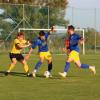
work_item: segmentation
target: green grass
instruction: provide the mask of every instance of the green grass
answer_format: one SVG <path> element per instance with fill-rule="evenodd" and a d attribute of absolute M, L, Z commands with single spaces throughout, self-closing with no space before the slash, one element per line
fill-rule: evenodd
<path fill-rule="evenodd" d="M 88 69 L 84 70 L 83 69 L 79 69 L 73 64 L 71 64 L 71 66 L 70 70 L 66 79 L 62 79 L 58 74 L 59 71 L 63 71 L 65 63 L 66 56 L 54 56 L 53 59 L 54 60 L 53 65 L 53 78 L 51 79 L 47 79 L 42 77 L 43 72 L 47 69 L 46 65 L 47 63 L 45 62 L 42 66 L 38 72 L 38 76 L 40 77 L 34 78 L 36 79 L 26 77 L 24 74 L 20 74 L 24 72 L 22 65 L 21 65 L 18 63 L 13 71 L 18 73 L 13 74 L 15 75 L 4 76 L 3 73 L 0 73 L 0 100 L 100 100 L 100 54 L 96 54 L 92 55 L 93 54 L 89 55 L 81 56 L 81 60 L 83 63 L 87 63 L 93 65 L 95 65 L 97 70 L 97 74 L 96 76 L 92 75 L 92 74 Z M 0 57 L 0 71 L 4 71 L 7 70 L 10 62 L 8 55 L 1 54 Z M 32 70 L 33 69 L 36 62 L 37 62 L 38 58 L 37 56 L 31 56 L 31 57 L 28 63 L 30 66 L 30 70 Z"/>

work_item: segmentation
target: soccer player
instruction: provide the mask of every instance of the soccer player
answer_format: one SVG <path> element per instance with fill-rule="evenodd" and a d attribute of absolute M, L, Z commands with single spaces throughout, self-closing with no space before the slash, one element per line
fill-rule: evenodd
<path fill-rule="evenodd" d="M 31 74 L 30 75 L 30 76 L 35 77 L 36 77 L 36 73 L 37 71 L 40 67 L 44 61 L 45 60 L 49 61 L 48 62 L 48 69 L 49 77 L 51 77 L 52 63 L 52 57 L 50 52 L 49 51 L 47 43 L 48 36 L 54 31 L 53 28 L 53 26 L 50 32 L 48 32 L 40 31 L 39 33 L 39 37 L 36 39 L 32 45 L 32 46 L 29 52 L 26 57 L 26 59 L 29 59 L 29 57 L 33 50 L 34 49 L 38 46 L 39 60 L 35 66 L 35 67 Z"/>
<path fill-rule="evenodd" d="M 5 75 L 8 75 L 15 66 L 17 62 L 18 61 L 23 64 L 26 74 L 30 73 L 29 72 L 29 68 L 26 61 L 25 60 L 22 54 L 21 55 L 21 50 L 22 52 L 23 48 L 30 46 L 30 43 L 25 40 L 24 38 L 24 34 L 25 33 L 21 32 L 17 34 L 17 37 L 14 41 L 12 49 L 9 55 L 10 59 L 11 59 L 11 63 L 9 69 L 8 69 L 6 73 L 5 71 Z"/>
<path fill-rule="evenodd" d="M 75 30 L 74 26 L 70 25 L 69 27 L 68 25 L 68 29 L 69 37 L 66 41 L 66 50 L 67 50 L 69 54 L 67 55 L 69 55 L 67 60 L 66 63 L 65 68 L 63 73 L 59 72 L 59 75 L 65 78 L 67 75 L 68 71 L 70 67 L 70 63 L 73 62 L 80 68 L 86 69 L 90 69 L 95 75 L 96 73 L 96 71 L 95 66 L 91 66 L 87 64 L 81 64 L 80 60 L 79 55 L 80 50 L 78 44 L 80 44 L 78 43 L 83 44 L 84 40 L 81 36 L 76 33 L 75 33 L 74 29 Z"/>

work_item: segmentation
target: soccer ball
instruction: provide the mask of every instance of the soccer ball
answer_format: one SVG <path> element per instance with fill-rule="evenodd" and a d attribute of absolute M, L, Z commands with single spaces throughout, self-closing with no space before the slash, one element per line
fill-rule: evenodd
<path fill-rule="evenodd" d="M 46 78 L 49 78 L 50 74 L 50 72 L 46 71 L 45 70 L 44 75 Z"/>

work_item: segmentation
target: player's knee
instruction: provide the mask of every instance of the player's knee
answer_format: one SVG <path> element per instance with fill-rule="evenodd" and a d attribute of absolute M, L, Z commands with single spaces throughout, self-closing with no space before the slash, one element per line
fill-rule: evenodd
<path fill-rule="evenodd" d="M 40 61 L 37 63 L 41 63 L 39 64 L 42 65 L 44 61 Z"/>
<path fill-rule="evenodd" d="M 44 59 L 42 58 L 40 58 L 40 62 L 43 63 L 44 61 Z"/>
<path fill-rule="evenodd" d="M 13 61 L 12 64 L 15 65 L 16 65 L 17 61 Z"/>
<path fill-rule="evenodd" d="M 48 64 L 52 66 L 52 61 Z"/>
<path fill-rule="evenodd" d="M 74 59 L 70 58 L 65 62 L 69 62 L 69 63 L 74 61 Z"/>
<path fill-rule="evenodd" d="M 75 63 L 79 69 L 80 67 L 81 69 L 81 64 Z"/>
<path fill-rule="evenodd" d="M 42 60 L 38 61 L 42 64 L 44 61 L 45 60 Z"/>
<path fill-rule="evenodd" d="M 22 60 L 21 63 L 25 65 L 26 64 L 28 63 L 24 60 Z"/>
<path fill-rule="evenodd" d="M 52 64 L 52 59 L 48 60 L 49 65 L 51 62 Z"/>
<path fill-rule="evenodd" d="M 79 69 L 80 67 L 81 69 L 81 65 L 77 65 Z"/>

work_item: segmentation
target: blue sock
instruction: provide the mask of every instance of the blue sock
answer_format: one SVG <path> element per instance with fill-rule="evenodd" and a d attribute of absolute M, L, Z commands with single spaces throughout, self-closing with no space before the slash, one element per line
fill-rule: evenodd
<path fill-rule="evenodd" d="M 42 64 L 42 62 L 41 61 L 37 62 L 37 64 L 35 66 L 36 71 L 38 69 L 39 69 Z"/>
<path fill-rule="evenodd" d="M 81 64 L 81 68 L 89 68 L 89 65 L 85 64 Z"/>
<path fill-rule="evenodd" d="M 66 66 L 65 67 L 64 72 L 68 72 L 68 71 L 70 67 L 70 63 L 68 62 L 66 62 Z"/>

